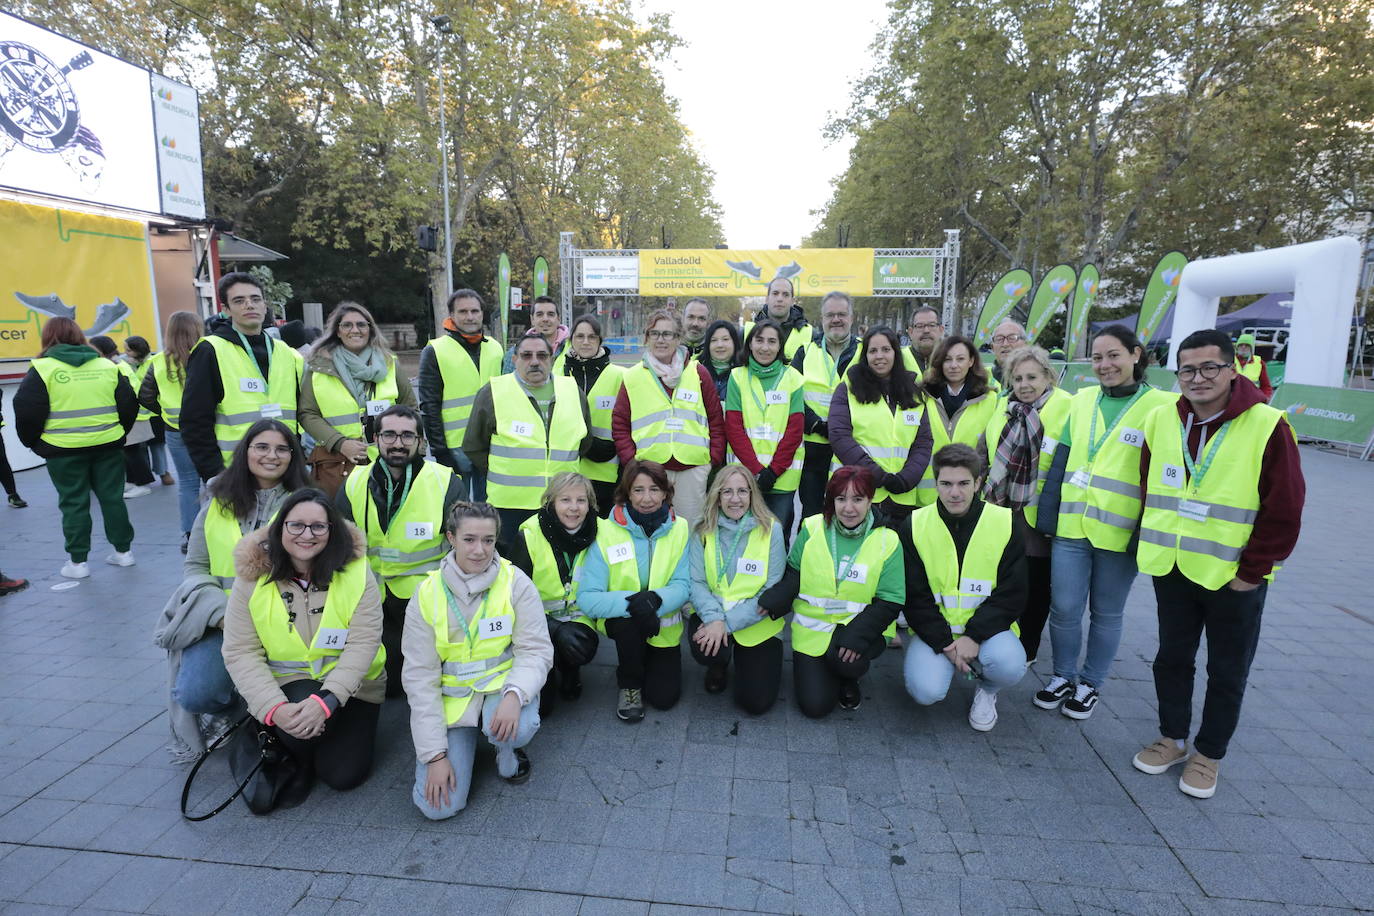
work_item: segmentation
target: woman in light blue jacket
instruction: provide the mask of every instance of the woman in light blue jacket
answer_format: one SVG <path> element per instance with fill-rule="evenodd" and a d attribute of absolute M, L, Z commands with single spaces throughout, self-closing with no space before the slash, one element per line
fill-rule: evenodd
<path fill-rule="evenodd" d="M 596 622 L 597 628 L 615 642 L 618 655 L 617 682 L 619 689 L 617 716 L 631 724 L 642 720 L 644 700 L 660 710 L 673 707 L 681 696 L 681 658 L 682 608 L 690 594 L 688 559 L 689 525 L 672 513 L 673 486 L 662 464 L 650 461 L 631 461 L 625 468 L 616 491 L 616 504 L 607 522 L 598 525 L 596 541 L 588 548 L 578 583 L 578 599 L 582 613 Z"/>
<path fill-rule="evenodd" d="M 736 671 L 734 698 L 737 705 L 756 716 L 770 708 L 778 697 L 781 675 L 783 620 L 770 617 L 758 604 L 759 594 L 781 578 L 787 561 L 782 527 L 769 510 L 755 478 L 739 463 L 721 468 L 706 495 L 704 514 L 690 543 L 691 602 L 695 612 L 687 621 L 687 631 L 694 659 L 706 667 L 705 688 L 708 693 L 721 693 L 727 685 L 729 662 L 734 659 Z"/>

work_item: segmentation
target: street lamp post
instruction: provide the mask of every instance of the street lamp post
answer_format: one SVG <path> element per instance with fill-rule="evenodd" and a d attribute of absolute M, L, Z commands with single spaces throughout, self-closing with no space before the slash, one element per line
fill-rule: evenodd
<path fill-rule="evenodd" d="M 443 69 L 443 36 L 453 33 L 450 16 L 439 15 L 431 18 L 431 24 L 436 28 L 436 60 L 438 71 L 440 102 L 440 138 L 442 173 L 442 189 L 444 204 L 444 223 L 443 232 L 446 282 L 445 299 L 452 293 L 454 287 L 452 257 L 450 197 L 448 157 L 447 155 L 448 143 L 446 128 L 446 101 Z"/>

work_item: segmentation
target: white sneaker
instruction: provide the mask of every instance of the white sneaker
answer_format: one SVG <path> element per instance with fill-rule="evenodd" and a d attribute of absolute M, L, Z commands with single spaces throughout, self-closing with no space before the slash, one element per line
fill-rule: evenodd
<path fill-rule="evenodd" d="M 969 724 L 973 729 L 984 732 L 989 731 L 995 726 L 998 719 L 996 704 L 997 696 L 995 692 L 987 690 L 978 686 L 975 690 L 969 713 Z"/>
<path fill-rule="evenodd" d="M 63 566 L 60 573 L 63 577 L 74 579 L 88 578 L 90 574 L 86 561 L 78 563 L 70 560 Z"/>
<path fill-rule="evenodd" d="M 119 552 L 117 551 L 107 556 L 105 560 L 108 564 L 121 567 L 129 567 L 135 565 L 135 560 L 131 551 Z"/>
<path fill-rule="evenodd" d="M 152 492 L 150 488 L 145 486 L 127 486 L 123 494 L 123 499 L 131 499 L 147 495 Z"/>

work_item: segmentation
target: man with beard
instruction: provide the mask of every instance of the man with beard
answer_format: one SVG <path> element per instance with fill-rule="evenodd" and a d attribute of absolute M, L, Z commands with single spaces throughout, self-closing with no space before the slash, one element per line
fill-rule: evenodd
<path fill-rule="evenodd" d="M 800 349 L 813 339 L 813 329 L 806 321 L 802 307 L 795 302 L 795 290 L 792 280 L 785 277 L 775 277 L 768 285 L 764 307 L 756 314 L 755 319 L 772 318 L 782 326 L 785 336 L 781 355 L 790 361 Z M 754 322 L 746 322 L 744 332 L 746 337 L 752 328 Z"/>
<path fill-rule="evenodd" d="M 909 346 L 902 351 L 905 367 L 916 374 L 922 380 L 929 367 L 931 356 L 934 350 L 944 336 L 940 312 L 931 306 L 920 306 L 913 312 L 908 328 Z"/>
<path fill-rule="evenodd" d="M 386 650 L 387 691 L 392 697 L 401 695 L 401 636 L 408 602 L 424 575 L 438 568 L 449 547 L 443 536 L 443 522 L 452 504 L 466 496 L 460 479 L 446 466 L 425 460 L 420 414 L 412 407 L 395 403 L 377 416 L 376 438 L 380 456 L 364 469 L 350 475 L 334 501 L 343 516 L 356 524 L 366 538 L 369 563 L 383 591 L 383 644 Z"/>

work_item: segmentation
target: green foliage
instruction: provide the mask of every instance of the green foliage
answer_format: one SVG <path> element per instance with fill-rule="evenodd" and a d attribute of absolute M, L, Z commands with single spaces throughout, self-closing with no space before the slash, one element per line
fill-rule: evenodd
<path fill-rule="evenodd" d="M 264 295 L 272 309 L 274 314 L 283 315 L 286 304 L 293 296 L 293 288 L 290 283 L 281 281 L 275 279 L 272 269 L 264 265 L 255 265 L 247 272 L 263 285 Z"/>

